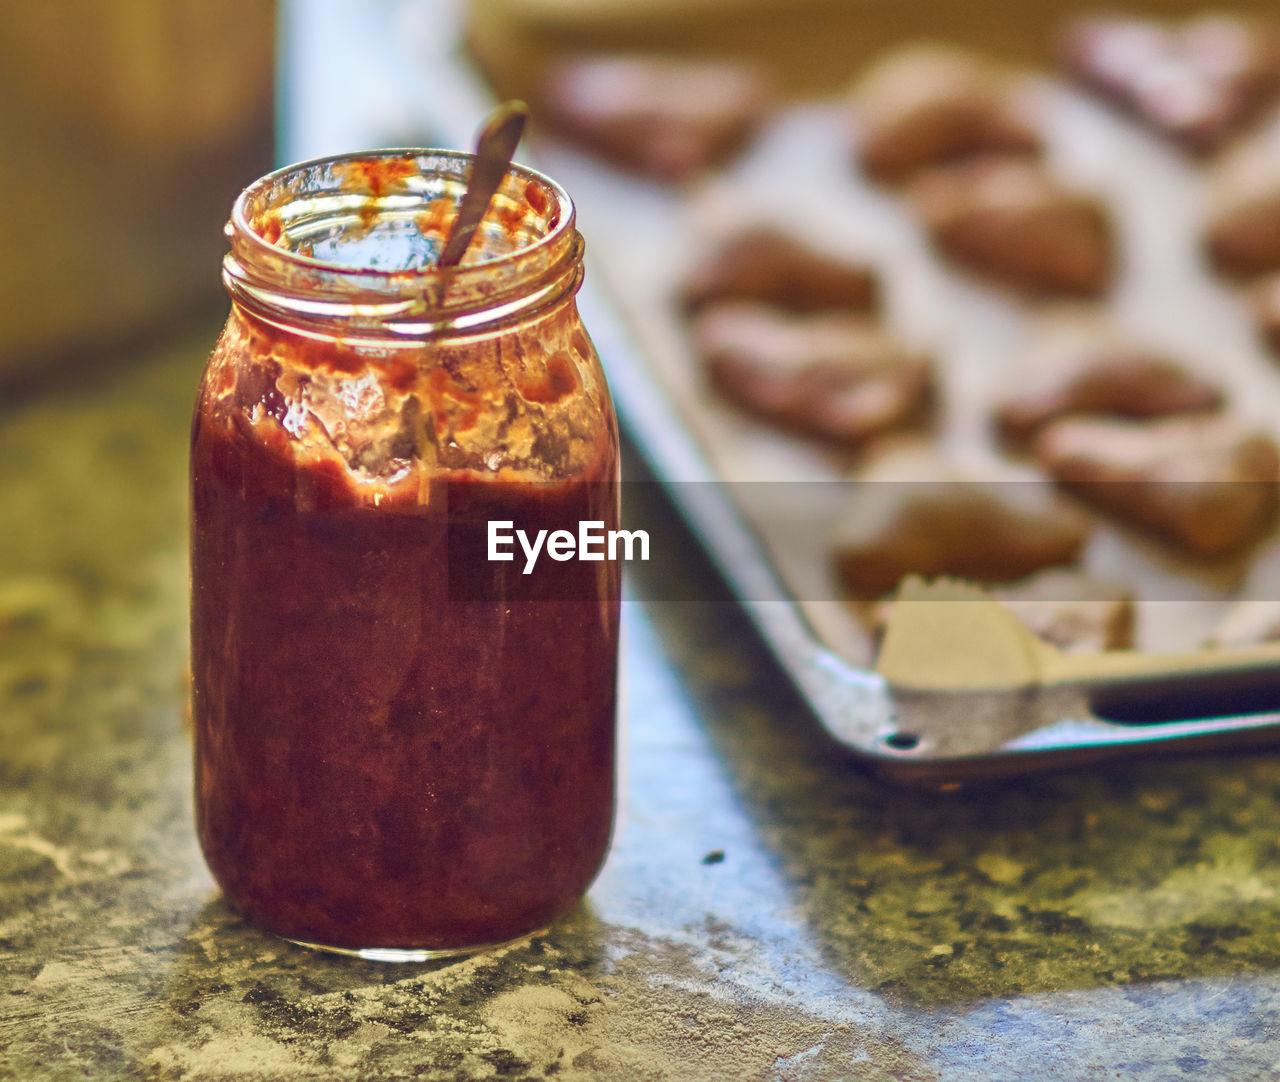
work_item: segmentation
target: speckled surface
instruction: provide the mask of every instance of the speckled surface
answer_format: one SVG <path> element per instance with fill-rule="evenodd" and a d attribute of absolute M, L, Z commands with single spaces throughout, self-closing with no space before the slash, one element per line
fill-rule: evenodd
<path fill-rule="evenodd" d="M 391 966 L 317 956 L 248 928 L 221 904 L 196 849 L 191 819 L 189 741 L 182 722 L 186 641 L 185 446 L 190 400 L 214 324 L 108 378 L 73 381 L 0 414 L 0 1077 L 5 1078 L 360 1078 L 759 1079 L 1280 1078 L 1280 756 L 1270 754 L 1122 765 L 941 796 L 898 790 L 864 775 L 820 734 L 731 604 L 644 602 L 653 582 L 638 574 L 626 609 L 624 806 L 611 860 L 579 910 L 550 933 L 496 954 L 450 963 Z M 630 509 L 635 523 L 661 526 L 658 504 Z M 710 574 L 695 554 L 676 574 Z"/>

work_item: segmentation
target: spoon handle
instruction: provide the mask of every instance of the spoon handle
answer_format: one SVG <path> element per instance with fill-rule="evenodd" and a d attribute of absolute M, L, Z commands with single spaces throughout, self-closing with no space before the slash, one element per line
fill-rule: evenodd
<path fill-rule="evenodd" d="M 470 178 L 456 217 L 437 263 L 440 268 L 454 267 L 460 262 L 485 215 L 494 194 L 502 182 L 521 137 L 528 113 L 527 105 L 519 101 L 509 101 L 499 106 L 490 114 L 478 136 Z"/>

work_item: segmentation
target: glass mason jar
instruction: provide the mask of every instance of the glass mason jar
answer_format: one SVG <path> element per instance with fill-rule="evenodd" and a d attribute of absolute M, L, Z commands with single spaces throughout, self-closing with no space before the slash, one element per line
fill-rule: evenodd
<path fill-rule="evenodd" d="M 512 560 L 491 558 L 488 523 L 507 522 L 529 534 L 593 521 L 606 531 L 618 526 L 618 440 L 602 367 L 575 308 L 584 250 L 569 197 L 556 183 L 528 169 L 512 167 L 461 267 L 443 271 L 433 266 L 469 174 L 469 154 L 399 150 L 316 161 L 272 173 L 243 192 L 232 211 L 224 276 L 233 307 L 201 383 L 192 431 L 192 663 L 197 825 L 205 857 L 227 900 L 249 920 L 296 942 L 383 958 L 418 958 L 488 947 L 541 929 L 579 900 L 604 861 L 613 815 L 619 573 L 609 560 L 540 561 L 530 575 L 518 544 Z"/>

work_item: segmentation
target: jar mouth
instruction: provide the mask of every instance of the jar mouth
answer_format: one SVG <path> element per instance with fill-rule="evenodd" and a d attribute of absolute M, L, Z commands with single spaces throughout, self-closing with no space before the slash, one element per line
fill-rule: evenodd
<path fill-rule="evenodd" d="M 526 166 L 511 165 L 460 265 L 447 268 L 434 266 L 468 182 L 473 155 L 457 151 L 409 148 L 371 151 L 320 158 L 279 169 L 254 182 L 236 199 L 226 229 L 231 248 L 223 260 L 223 282 L 239 306 L 282 327 L 316 335 L 401 340 L 476 333 L 531 316 L 570 297 L 580 283 L 583 246 L 570 197 L 556 182 Z"/>
<path fill-rule="evenodd" d="M 275 260 L 284 257 L 301 268 L 377 278 L 449 274 L 434 266 L 466 186 L 474 156 L 466 152 L 425 148 L 397 148 L 322 157 L 282 167 L 252 183 L 235 200 L 226 231 Z M 559 184 L 534 169 L 512 163 L 460 268 L 482 265 L 497 272 L 502 264 L 553 246 L 574 228 L 575 211 L 569 195 Z M 407 257 L 399 260 L 373 249 L 386 246 L 388 224 L 402 225 L 400 243 L 389 246 Z M 341 258 L 340 249 L 348 246 L 355 258 Z M 422 239 L 416 244 L 403 244 L 415 236 Z"/>

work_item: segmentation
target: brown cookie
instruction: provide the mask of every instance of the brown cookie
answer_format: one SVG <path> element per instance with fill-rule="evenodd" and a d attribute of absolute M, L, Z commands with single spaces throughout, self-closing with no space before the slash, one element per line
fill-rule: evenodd
<path fill-rule="evenodd" d="M 1019 81 L 996 66 L 959 49 L 942 46 L 918 45 L 900 49 L 873 65 L 854 88 L 854 107 L 860 131 L 859 156 L 866 173 L 885 183 L 901 182 L 923 167 L 954 161 L 977 153 L 990 152 L 1036 155 L 1042 143 L 1033 123 L 1025 92 Z"/>
<path fill-rule="evenodd" d="M 1060 55 L 1068 71 L 1191 152 L 1211 151 L 1254 119 L 1280 89 L 1280 27 L 1272 21 L 1211 14 L 1176 24 L 1133 18 L 1090 16 L 1069 22 L 1060 36 Z"/>
<path fill-rule="evenodd" d="M 713 384 L 724 396 L 745 409 L 808 436 L 854 445 L 886 431 L 922 419 L 932 398 L 932 365 L 926 356 L 906 348 L 867 318 L 845 314 L 790 315 L 777 309 L 745 303 L 723 304 L 705 309 L 692 323 L 693 341 Z"/>
<path fill-rule="evenodd" d="M 844 588 L 857 600 L 875 599 L 891 592 L 905 575 L 953 575 L 983 583 L 1014 582 L 1046 567 L 1076 563 L 1091 530 L 1087 518 L 1058 499 L 1048 485 L 1017 472 L 976 475 L 956 467 L 937 450 L 910 448 L 889 450 L 855 478 L 832 547 L 834 567 Z"/>
<path fill-rule="evenodd" d="M 842 309 L 870 314 L 879 307 L 880 285 L 877 273 L 869 267 L 833 257 L 775 229 L 759 228 L 738 233 L 713 251 L 693 272 L 682 291 L 687 309 L 692 311 L 718 301 L 753 301 L 797 312 L 812 312 Z"/>
<path fill-rule="evenodd" d="M 1263 339 L 1276 354 L 1280 356 L 1280 274 L 1266 279 L 1255 286 L 1251 296 L 1251 303 L 1254 317 Z"/>
<path fill-rule="evenodd" d="M 1049 568 L 1019 582 L 991 588 L 991 595 L 1005 606 L 1035 635 L 1067 653 L 1094 653 L 1106 650 L 1132 648 L 1135 612 L 1132 591 L 1122 584 L 1096 578 L 1072 569 Z M 873 615 L 872 635 L 878 640 L 882 637 L 895 601 L 888 601 L 877 605 Z"/>
<path fill-rule="evenodd" d="M 1112 225 L 1104 207 L 1097 198 L 1065 188 L 1038 163 L 1017 159 L 989 158 L 920 173 L 911 186 L 911 199 L 938 248 L 956 263 L 972 271 L 1022 291 L 1041 294 L 1098 295 L 1108 286 L 1112 261 Z"/>
<path fill-rule="evenodd" d="M 1189 554 L 1204 557 L 1222 556 L 1255 541 L 1271 528 L 1280 492 L 1280 457 L 1272 440 L 1229 416 L 1215 415 L 1204 417 L 1177 417 L 1145 422 L 1086 418 L 1060 420 L 1047 427 L 1037 439 L 1033 451 L 1038 462 L 1060 484 L 1125 522 L 1165 539 Z"/>
<path fill-rule="evenodd" d="M 1264 132 L 1234 148 L 1215 166 L 1206 241 L 1209 256 L 1218 270 L 1232 277 L 1245 278 L 1280 270 L 1280 115 Z"/>
<path fill-rule="evenodd" d="M 1092 334 L 1050 336 L 1013 372 L 995 409 L 995 423 L 1002 439 L 1015 446 L 1027 443 L 1043 425 L 1065 416 L 1078 414 L 1144 418 L 1215 409 L 1224 403 L 1223 390 L 1165 356 L 1102 330 Z"/>
<path fill-rule="evenodd" d="M 551 65 L 545 74 L 539 100 L 542 109 L 537 117 L 565 136 L 626 168 L 675 183 L 724 163 L 746 145 L 769 111 L 773 92 L 764 68 L 745 62 L 692 61 L 668 56 L 628 55 L 596 55 L 561 60 Z"/>

